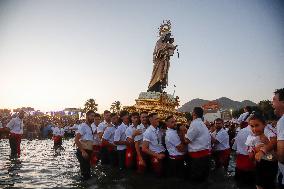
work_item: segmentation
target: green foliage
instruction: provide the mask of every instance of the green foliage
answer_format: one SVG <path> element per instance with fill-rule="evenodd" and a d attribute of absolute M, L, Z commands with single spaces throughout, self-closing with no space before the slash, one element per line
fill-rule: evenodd
<path fill-rule="evenodd" d="M 274 114 L 274 108 L 272 106 L 272 102 L 268 100 L 263 100 L 265 101 L 260 101 L 258 104 L 258 106 L 261 112 L 266 120 L 272 120 L 276 119 L 276 116 Z"/>
<path fill-rule="evenodd" d="M 190 112 L 185 112 L 185 118 L 188 120 L 186 121 L 192 120 L 192 116 Z"/>
<path fill-rule="evenodd" d="M 96 112 L 97 110 L 98 103 L 97 105 L 94 99 L 88 99 L 85 103 L 83 111 L 85 113 L 89 111 L 90 110 L 92 110 Z"/>
<path fill-rule="evenodd" d="M 266 120 L 275 120 L 276 118 L 276 116 L 274 114 L 274 110 L 272 106 L 272 102 L 268 100 L 263 100 L 265 101 L 260 101 L 257 106 L 255 106 L 251 107 L 254 112 L 262 114 Z M 235 110 L 232 113 L 233 117 L 239 117 L 244 111 L 242 107 L 241 109 Z"/>
<path fill-rule="evenodd" d="M 121 105 L 120 101 L 116 101 L 112 103 L 110 109 L 113 113 L 119 113 L 121 110 Z"/>

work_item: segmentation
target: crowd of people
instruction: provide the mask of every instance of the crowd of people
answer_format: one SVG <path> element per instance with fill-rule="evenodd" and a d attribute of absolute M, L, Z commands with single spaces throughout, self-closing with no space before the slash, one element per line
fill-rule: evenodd
<path fill-rule="evenodd" d="M 67 136 L 74 136 L 75 131 L 76 127 L 73 127 L 77 125 L 82 121 L 78 120 L 78 116 L 64 115 L 49 115 L 41 113 L 42 114 L 30 114 L 26 112 L 25 111 L 25 115 L 23 119 L 23 125 L 24 123 L 22 138 L 26 138 L 30 140 L 35 139 L 40 139 L 51 138 L 52 136 L 52 131 L 54 127 L 59 127 L 60 129 L 64 129 L 64 135 Z M 3 130 L 7 125 L 11 119 L 16 117 L 18 115 L 17 113 L 11 114 L 11 112 L 7 113 L 8 112 L 0 114 L 0 131 Z M 0 139 L 3 138 L 8 138 L 8 134 L 4 132 L 0 132 Z"/>
<path fill-rule="evenodd" d="M 225 122 L 221 118 L 217 118 L 213 123 L 209 123 L 203 120 L 203 109 L 200 107 L 195 107 L 192 113 L 192 119 L 186 125 L 178 124 L 174 116 L 168 116 L 162 123 L 157 113 L 139 112 L 132 112 L 131 114 L 124 110 L 118 115 L 107 110 L 103 112 L 103 117 L 99 114 L 91 110 L 87 112 L 85 122 L 78 122 L 71 128 L 76 130 L 75 143 L 77 148 L 76 155 L 80 165 L 81 174 L 83 179 L 89 179 L 91 176 L 91 167 L 96 166 L 99 162 L 104 166 L 109 166 L 123 171 L 129 169 L 134 170 L 141 174 L 148 172 L 154 173 L 158 177 L 175 177 L 187 179 L 198 182 L 201 182 L 207 179 L 210 173 L 212 159 L 214 162 L 214 169 L 228 169 L 231 151 L 236 151 L 236 160 L 235 177 L 238 183 L 246 185 L 254 185 L 259 189 L 271 189 L 276 187 L 277 182 L 280 188 L 284 188 L 284 179 L 283 179 L 284 167 L 284 89 L 279 89 L 275 91 L 273 99 L 273 106 L 275 110 L 275 114 L 280 118 L 276 125 L 268 123 L 259 112 L 252 112 L 250 107 L 245 107 L 245 112 L 236 120 L 232 122 Z M 11 119 L 6 128 L 10 133 L 9 142 L 10 140 L 11 156 L 16 154 L 19 156 L 21 136 L 23 132 L 23 124 L 24 112 L 20 112 L 18 116 Z M 62 138 L 66 130 L 57 126 L 52 127 L 54 146 L 60 146 L 62 142 Z"/>

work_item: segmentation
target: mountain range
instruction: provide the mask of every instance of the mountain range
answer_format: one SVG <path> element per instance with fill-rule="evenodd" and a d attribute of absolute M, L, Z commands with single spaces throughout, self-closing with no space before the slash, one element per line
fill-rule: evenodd
<path fill-rule="evenodd" d="M 246 106 L 256 106 L 257 104 L 249 100 L 240 101 L 242 102 L 232 100 L 226 97 L 222 97 L 215 100 L 206 100 L 197 98 L 190 101 L 181 106 L 178 110 L 178 111 L 183 112 L 192 112 L 194 107 L 200 107 L 205 104 L 211 101 L 215 101 L 218 102 L 218 103 L 222 109 L 231 109 L 236 110 L 242 108 Z"/>

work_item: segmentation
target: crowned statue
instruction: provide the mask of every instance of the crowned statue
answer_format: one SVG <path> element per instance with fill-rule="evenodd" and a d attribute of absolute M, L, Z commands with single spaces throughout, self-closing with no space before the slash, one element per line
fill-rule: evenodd
<path fill-rule="evenodd" d="M 186 123 L 187 120 L 182 112 L 178 112 L 176 108 L 179 106 L 179 97 L 169 94 L 167 94 L 164 90 L 168 84 L 168 73 L 170 65 L 170 57 L 174 55 L 174 51 L 177 49 L 177 45 L 174 45 L 174 39 L 171 35 L 171 23 L 168 19 L 161 24 L 159 31 L 159 38 L 156 44 L 153 55 L 153 67 L 152 76 L 148 88 L 147 92 L 140 92 L 138 99 L 134 100 L 137 102 L 132 106 L 126 106 L 122 108 L 130 112 L 135 112 L 133 111 L 141 112 L 145 111 L 151 113 L 149 112 L 154 112 L 158 113 L 162 121 L 166 119 L 169 115 L 173 115 L 177 120 L 178 123 Z"/>
<path fill-rule="evenodd" d="M 148 87 L 148 91 L 155 92 L 163 92 L 163 90 L 168 84 L 168 73 L 170 65 L 170 57 L 174 55 L 174 52 L 178 45 L 174 45 L 174 39 L 171 35 L 171 23 L 168 19 L 161 24 L 161 25 L 159 29 L 159 38 L 157 42 L 156 43 L 155 48 L 153 54 L 153 67 L 152 76 Z"/>

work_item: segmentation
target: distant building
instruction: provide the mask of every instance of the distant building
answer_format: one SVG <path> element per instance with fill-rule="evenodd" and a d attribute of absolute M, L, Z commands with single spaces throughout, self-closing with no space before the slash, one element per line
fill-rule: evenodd
<path fill-rule="evenodd" d="M 220 110 L 220 106 L 218 102 L 214 101 L 211 101 L 207 103 L 202 106 L 203 110 L 205 111 L 216 110 Z"/>
<path fill-rule="evenodd" d="M 213 122 L 215 119 L 220 118 L 221 118 L 226 121 L 231 119 L 231 114 L 229 110 L 222 110 L 220 104 L 218 102 L 214 101 L 210 101 L 202 106 L 202 107 L 204 111 L 204 120 L 206 121 Z"/>
<path fill-rule="evenodd" d="M 205 110 L 204 115 L 204 119 L 205 121 L 214 122 L 215 119 L 220 118 L 221 118 L 221 114 L 220 110 Z"/>

